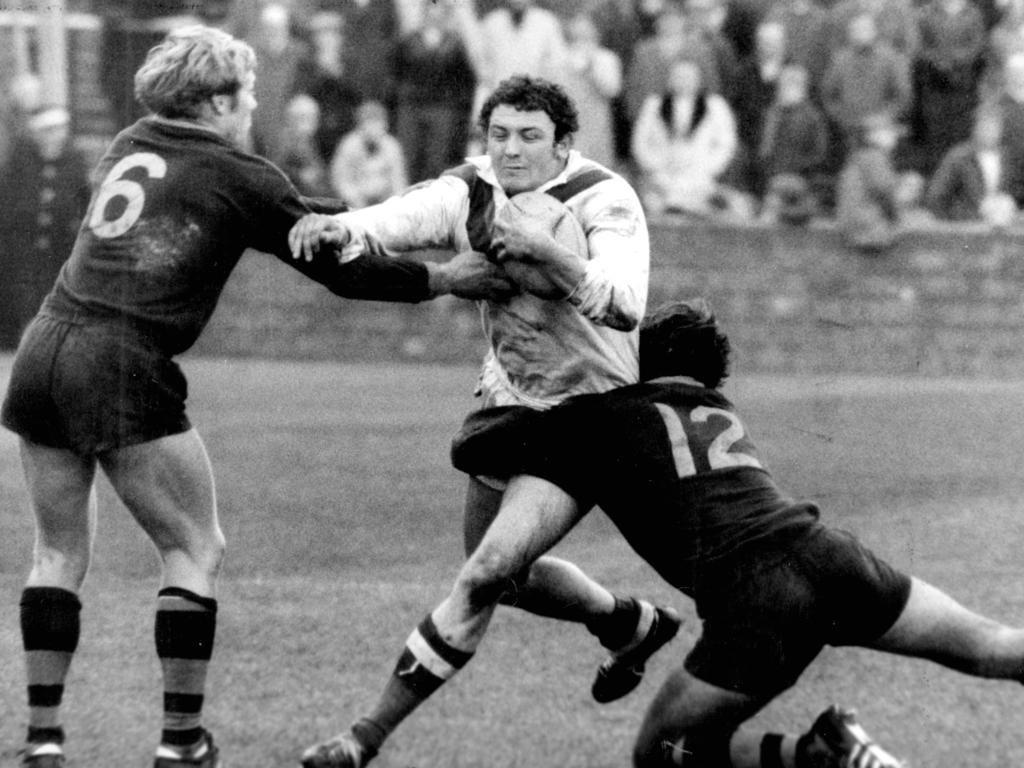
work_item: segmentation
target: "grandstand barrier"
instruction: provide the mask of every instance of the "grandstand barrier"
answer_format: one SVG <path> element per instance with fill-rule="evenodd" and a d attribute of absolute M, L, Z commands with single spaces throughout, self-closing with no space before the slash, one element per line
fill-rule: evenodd
<path fill-rule="evenodd" d="M 780 373 L 849 373 L 883 375 L 972 376 L 1024 377 L 1024 234 L 938 226 L 907 232 L 892 253 L 870 257 L 845 248 L 830 224 L 801 228 L 728 225 L 661 218 L 651 221 L 652 255 L 650 307 L 669 298 L 708 297 L 733 341 L 736 371 Z M 220 306 L 196 350 L 199 354 L 308 359 L 476 362 L 484 348 L 475 306 L 452 298 L 416 305 L 392 305 L 339 299 L 263 254 L 247 254 L 228 283 Z"/>

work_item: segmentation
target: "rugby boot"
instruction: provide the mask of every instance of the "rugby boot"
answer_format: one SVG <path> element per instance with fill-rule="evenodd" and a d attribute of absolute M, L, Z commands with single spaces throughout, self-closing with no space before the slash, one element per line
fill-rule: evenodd
<path fill-rule="evenodd" d="M 624 648 L 612 653 L 600 666 L 591 690 L 594 699 L 600 703 L 608 703 L 623 697 L 635 689 L 642 681 L 647 661 L 660 649 L 675 637 L 680 628 L 682 621 L 677 612 L 669 607 L 652 607 L 654 614 L 649 628 L 644 637 Z"/>
<path fill-rule="evenodd" d="M 363 768 L 375 756 L 375 752 L 362 744 L 351 733 L 345 733 L 327 741 L 309 747 L 303 754 L 301 758 L 301 768 Z"/>
<path fill-rule="evenodd" d="M 803 750 L 803 764 L 817 768 L 904 768 L 905 764 L 878 745 L 866 732 L 857 720 L 854 711 L 841 709 L 833 704 L 818 717 L 808 733 L 803 736 L 798 744 L 798 750 Z"/>
<path fill-rule="evenodd" d="M 219 752 L 209 731 L 204 730 L 202 740 L 194 747 L 181 751 L 161 745 L 158 749 L 153 768 L 220 768 L 221 764 Z"/>

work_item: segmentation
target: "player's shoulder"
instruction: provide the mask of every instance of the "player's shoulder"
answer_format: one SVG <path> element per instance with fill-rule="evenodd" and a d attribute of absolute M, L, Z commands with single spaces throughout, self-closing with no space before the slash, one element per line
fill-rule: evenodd
<path fill-rule="evenodd" d="M 572 159 L 567 178 L 564 186 L 568 192 L 563 201 L 583 219 L 612 216 L 642 217 L 642 208 L 638 195 L 630 183 L 622 175 L 598 162 L 573 152 L 576 156 Z"/>

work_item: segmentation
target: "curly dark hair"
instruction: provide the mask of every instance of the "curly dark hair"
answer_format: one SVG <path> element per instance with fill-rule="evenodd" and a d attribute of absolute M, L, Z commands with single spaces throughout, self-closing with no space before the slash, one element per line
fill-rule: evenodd
<path fill-rule="evenodd" d="M 639 346 L 640 378 L 645 381 L 664 376 L 688 376 L 713 389 L 719 387 L 728 375 L 731 346 L 727 336 L 719 331 L 716 320 L 707 303 L 702 298 L 688 301 L 676 301 L 665 304 L 652 311 L 641 324 Z"/>
<path fill-rule="evenodd" d="M 544 111 L 555 125 L 555 140 L 560 141 L 568 134 L 578 131 L 578 112 L 571 98 L 561 86 L 545 79 L 520 74 L 501 81 L 495 89 L 482 105 L 478 120 L 479 129 L 486 135 L 493 110 L 500 105 L 507 105 L 521 111 Z"/>

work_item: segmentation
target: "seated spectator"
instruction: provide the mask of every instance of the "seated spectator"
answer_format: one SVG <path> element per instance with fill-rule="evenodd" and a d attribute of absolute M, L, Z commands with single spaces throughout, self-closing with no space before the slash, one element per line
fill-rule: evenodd
<path fill-rule="evenodd" d="M 566 50 L 566 72 L 562 83 L 575 104 L 580 114 L 585 116 L 573 138 L 574 147 L 586 157 L 608 167 L 613 167 L 616 159 L 612 121 L 612 100 L 620 93 L 622 86 L 621 64 L 615 53 L 600 46 L 596 26 L 587 14 L 576 14 L 565 22 Z"/>
<path fill-rule="evenodd" d="M 326 165 L 321 158 L 316 140 L 320 117 L 320 110 L 316 101 L 308 94 L 298 94 L 290 100 L 285 109 L 279 154 L 270 159 L 281 168 L 300 192 L 304 195 L 314 197 L 337 197 L 329 180 Z"/>
<path fill-rule="evenodd" d="M 837 224 L 845 242 L 858 250 L 871 253 L 882 253 L 895 243 L 900 229 L 899 178 L 893 166 L 891 155 L 900 137 L 900 127 L 893 122 L 889 114 L 884 112 L 864 118 L 860 126 L 855 147 L 851 151 L 841 172 L 837 190 Z"/>
<path fill-rule="evenodd" d="M 475 76 L 466 46 L 450 6 L 430 0 L 423 0 L 420 24 L 397 43 L 394 66 L 397 100 L 395 133 L 406 157 L 408 178 L 414 183 L 438 176 L 447 168 L 462 161 L 469 136 L 470 113 L 475 86 Z"/>
<path fill-rule="evenodd" d="M 388 131 L 387 109 L 379 102 L 370 101 L 360 105 L 357 111 L 357 126 L 341 140 L 330 167 L 332 184 L 345 202 L 353 209 L 360 208 L 380 202 L 400 192 L 408 185 L 404 157 L 400 144 Z"/>
<path fill-rule="evenodd" d="M 779 76 L 775 101 L 765 115 L 763 132 L 758 154 L 762 177 L 766 179 L 770 191 L 773 179 L 780 176 L 794 176 L 802 180 L 809 196 L 816 203 L 825 183 L 823 176 L 825 172 L 829 137 L 826 121 L 820 110 L 808 97 L 808 75 L 803 66 L 794 63 L 785 65 Z M 761 216 L 770 220 L 777 202 L 766 199 L 767 216 Z"/>
<path fill-rule="evenodd" d="M 921 169 L 925 174 L 930 174 L 939 160 L 954 145 L 967 139 L 971 133 L 972 117 L 978 101 L 978 88 L 982 77 L 986 42 L 984 22 L 980 11 L 967 0 L 932 0 L 920 10 L 920 52 L 914 68 L 915 89 L 917 93 L 916 132 L 924 163 Z"/>
<path fill-rule="evenodd" d="M 311 52 L 299 64 L 293 88 L 294 93 L 307 93 L 316 101 L 320 112 L 319 126 L 317 130 L 316 143 L 319 154 L 324 163 L 329 162 L 342 136 L 352 130 L 355 124 L 355 111 L 364 98 L 349 74 L 345 62 L 347 47 L 346 29 L 342 15 L 332 12 L 323 12 L 314 15 L 309 24 L 312 42 Z"/>
<path fill-rule="evenodd" d="M 844 150 L 854 142 L 865 116 L 886 112 L 895 119 L 902 117 L 911 103 L 912 94 L 908 60 L 879 41 L 874 18 L 870 13 L 859 13 L 850 20 L 847 32 L 847 46 L 836 53 L 822 83 L 822 99 L 826 113 L 839 129 L 844 143 Z"/>
<path fill-rule="evenodd" d="M 814 0 L 783 0 L 772 5 L 764 21 L 780 23 L 784 27 L 788 60 L 803 65 L 809 76 L 809 92 L 816 100 L 820 87 L 820 81 L 830 60 L 828 36 L 828 12 Z"/>
<path fill-rule="evenodd" d="M 661 95 L 651 95 L 645 100 L 633 134 L 633 155 L 642 176 L 640 185 L 645 206 L 653 213 L 668 211 L 708 215 L 726 214 L 747 217 L 750 207 L 741 194 L 722 185 L 719 180 L 735 157 L 738 141 L 734 117 L 724 98 L 705 89 L 701 81 L 701 69 L 698 63 L 688 59 L 679 59 L 672 63 L 669 72 L 669 90 Z"/>
<path fill-rule="evenodd" d="M 1007 190 L 1008 176 L 1002 136 L 1002 115 L 998 110 L 982 108 L 976 115 L 971 139 L 952 148 L 942 160 L 928 188 L 927 195 L 927 206 L 938 219 L 953 221 L 984 221 L 994 226 L 1007 226 L 1016 214 L 1016 203 Z"/>

